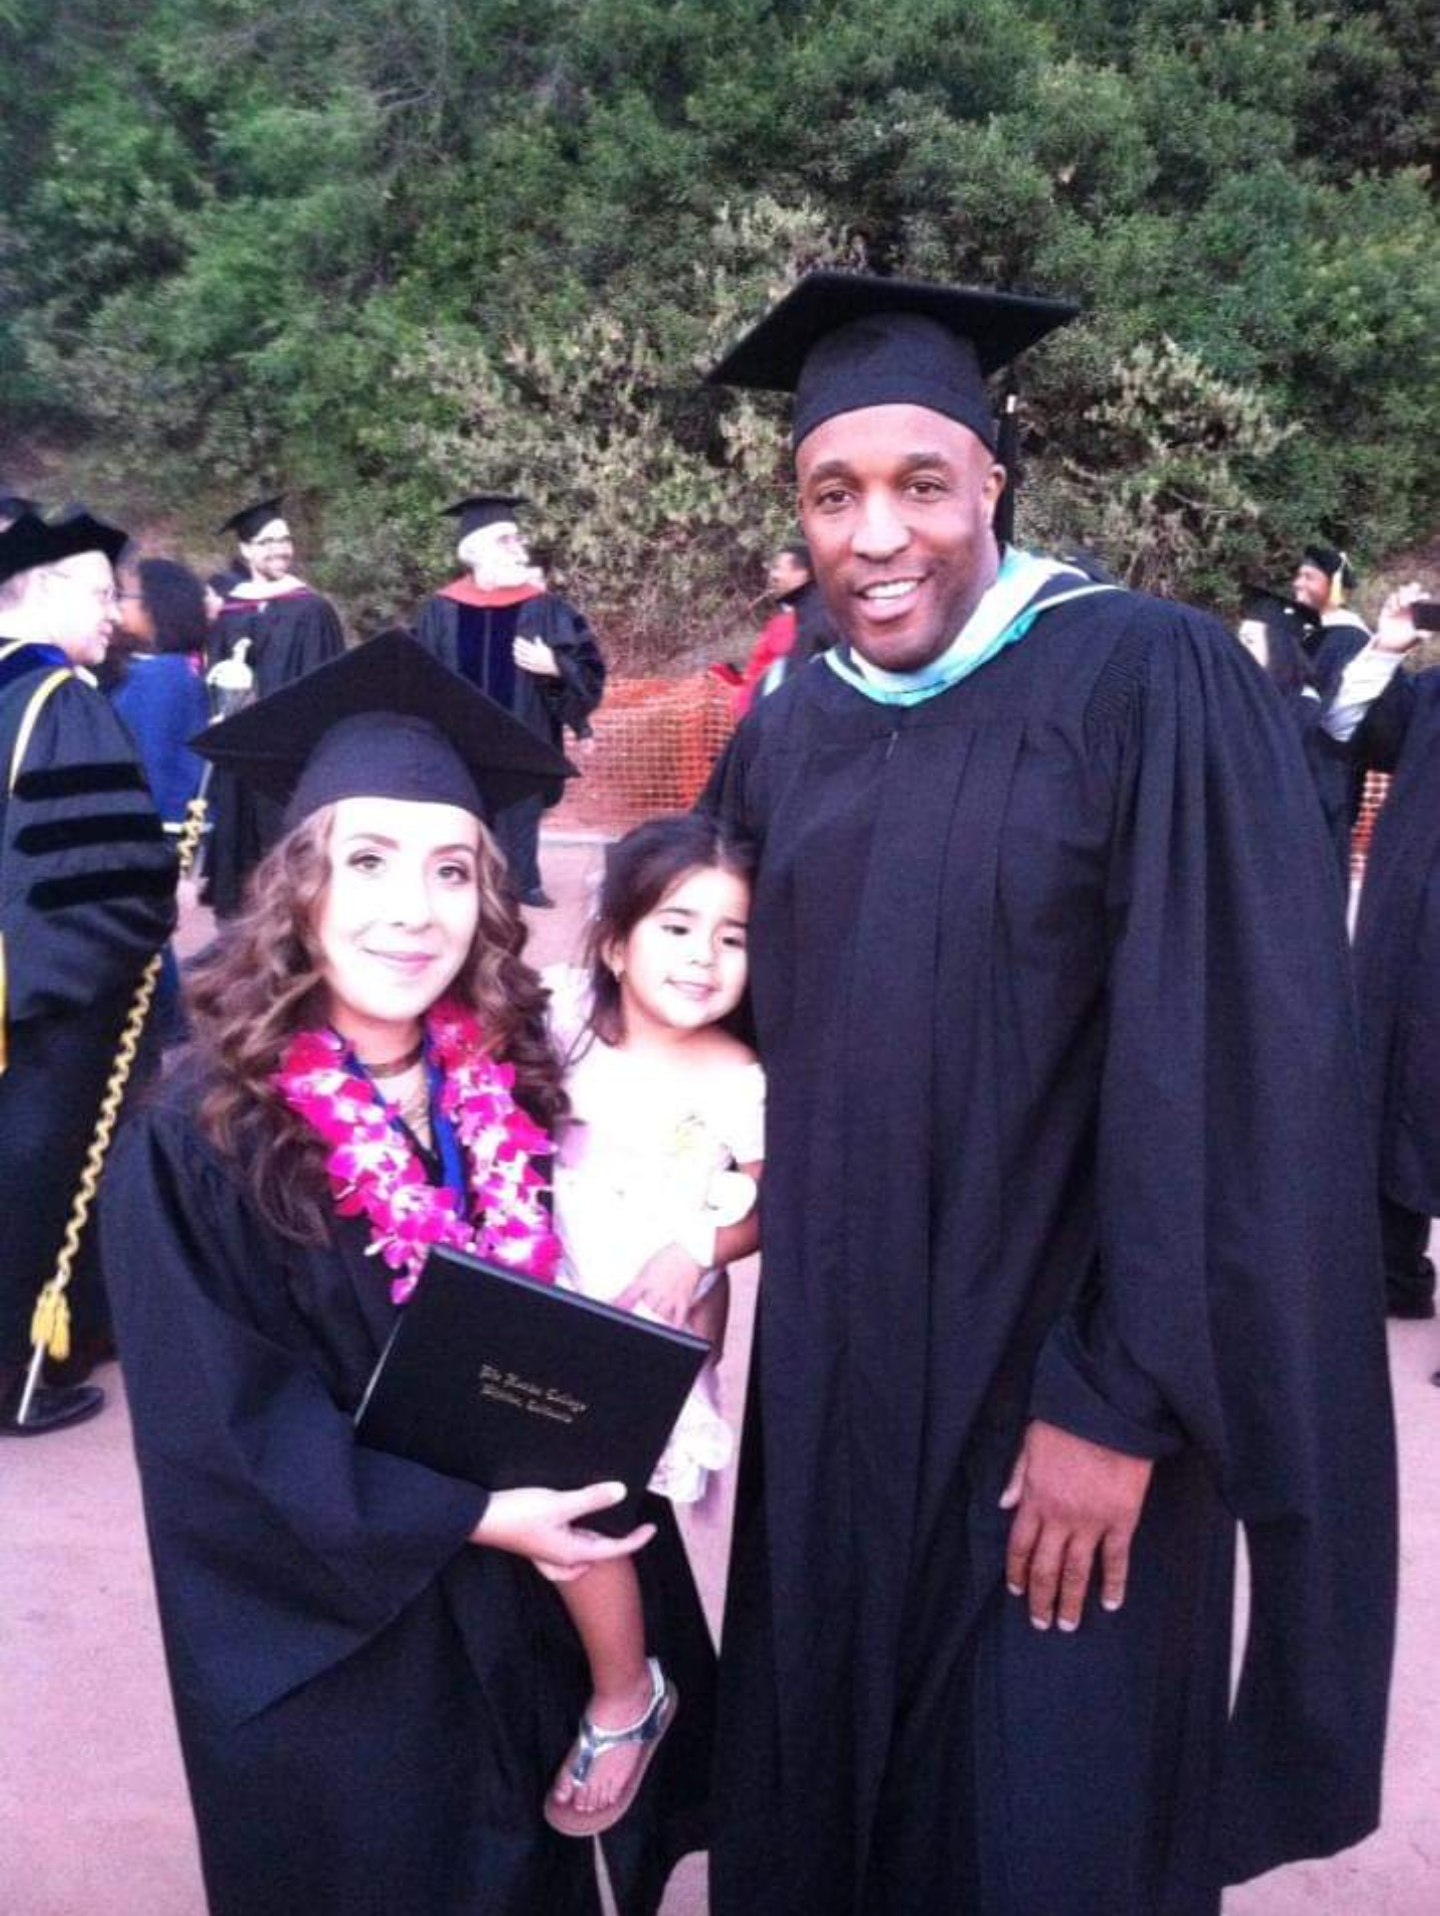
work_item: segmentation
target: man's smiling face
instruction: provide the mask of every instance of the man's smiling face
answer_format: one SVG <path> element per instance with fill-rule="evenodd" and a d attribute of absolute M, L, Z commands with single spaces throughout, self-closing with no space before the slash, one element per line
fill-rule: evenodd
<path fill-rule="evenodd" d="M 797 453 L 800 516 L 822 594 L 834 620 L 853 648 L 878 668 L 899 672 L 918 670 L 948 648 L 995 577 L 998 559 L 991 526 L 1005 476 L 985 444 L 965 426 L 923 406 L 896 404 L 869 407 L 828 418 L 804 439 Z"/>

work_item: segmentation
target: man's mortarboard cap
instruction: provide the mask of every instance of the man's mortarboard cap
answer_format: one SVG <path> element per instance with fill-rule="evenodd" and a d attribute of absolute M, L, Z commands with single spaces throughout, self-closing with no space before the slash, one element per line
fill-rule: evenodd
<path fill-rule="evenodd" d="M 497 703 L 436 660 L 406 633 L 394 629 L 378 636 L 203 731 L 190 743 L 200 755 L 285 806 L 288 827 L 321 807 L 348 797 L 377 797 L 456 805 L 486 819 L 517 799 L 539 793 L 551 798 L 573 769 L 562 755 Z"/>
<path fill-rule="evenodd" d="M 254 539 L 265 526 L 275 520 L 283 517 L 282 508 L 286 495 L 282 493 L 254 503 L 236 512 L 217 528 L 217 536 L 233 532 L 239 542 L 248 542 Z"/>
<path fill-rule="evenodd" d="M 820 269 L 805 276 L 710 372 L 708 382 L 796 394 L 792 441 L 796 447 L 818 426 L 838 414 L 883 404 L 913 404 L 933 410 L 966 426 L 993 450 L 997 431 L 985 378 L 1078 314 L 1079 308 L 1067 301 Z"/>
<path fill-rule="evenodd" d="M 462 498 L 443 508 L 443 515 L 458 519 L 461 539 L 490 525 L 513 521 L 516 509 L 528 503 L 526 496 L 504 493 L 481 493 Z"/>
<path fill-rule="evenodd" d="M 83 553 L 98 552 L 115 565 L 130 540 L 126 532 L 95 518 L 79 506 L 48 523 L 33 512 L 22 513 L 0 536 L 0 582 Z"/>

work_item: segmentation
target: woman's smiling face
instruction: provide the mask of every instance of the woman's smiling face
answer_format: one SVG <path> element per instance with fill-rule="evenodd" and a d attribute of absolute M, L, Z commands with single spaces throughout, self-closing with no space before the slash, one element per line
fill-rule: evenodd
<path fill-rule="evenodd" d="M 478 862 L 481 826 L 474 815 L 454 805 L 394 799 L 355 797 L 336 802 L 329 840 L 330 877 L 316 911 L 315 926 L 333 1023 L 346 1037 L 383 1043 L 387 1028 L 393 1028 L 399 1050 L 412 1041 L 418 1019 L 448 989 L 466 961 L 474 939 L 479 913 Z"/>

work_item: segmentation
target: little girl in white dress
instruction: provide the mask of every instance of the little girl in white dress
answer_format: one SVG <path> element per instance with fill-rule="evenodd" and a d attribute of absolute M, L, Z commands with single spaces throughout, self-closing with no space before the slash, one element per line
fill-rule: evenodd
<path fill-rule="evenodd" d="M 763 1153 L 764 1075 L 752 1051 L 732 1027 L 745 995 L 749 864 L 709 819 L 682 815 L 650 821 L 610 848 L 583 970 L 550 969 L 552 1031 L 565 1067 L 571 1114 L 561 1129 L 554 1179 L 555 1223 L 565 1249 L 560 1281 L 601 1300 L 695 1330 L 719 1348 L 727 1309 L 726 1266 L 758 1248 L 757 1185 Z M 674 1712 L 674 1690 L 645 1650 L 644 1620 L 635 1566 L 615 1558 L 559 1589 L 589 1656 L 594 1692 L 579 1737 L 546 1802 L 547 1819 L 566 1834 L 589 1836 L 611 1826 L 632 1802 L 651 1752 Z M 703 1495 L 709 1473 L 730 1462 L 735 1440 L 716 1403 L 712 1358 L 686 1402 L 650 1486 L 675 1502 L 693 1503 Z"/>

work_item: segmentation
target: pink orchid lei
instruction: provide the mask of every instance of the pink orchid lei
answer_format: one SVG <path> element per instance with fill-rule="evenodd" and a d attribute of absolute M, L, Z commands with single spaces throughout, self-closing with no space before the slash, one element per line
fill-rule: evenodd
<path fill-rule="evenodd" d="M 343 1040 L 330 1030 L 303 1031 L 291 1039 L 273 1081 L 286 1101 L 333 1148 L 325 1162 L 340 1216 L 367 1215 L 372 1228 L 368 1253 L 379 1255 L 392 1271 L 391 1298 L 400 1305 L 410 1297 L 432 1245 L 443 1244 L 491 1258 L 546 1283 L 553 1281 L 561 1249 L 542 1199 L 546 1185 L 531 1161 L 552 1151 L 550 1136 L 518 1107 L 513 1097 L 514 1067 L 487 1058 L 480 1024 L 472 1012 L 451 1000 L 440 1000 L 425 1017 L 430 1051 L 444 1074 L 440 1111 L 453 1122 L 464 1155 L 477 1224 L 460 1215 L 453 1192 L 430 1185 L 415 1149 L 378 1102 L 371 1085 L 347 1068 Z"/>

